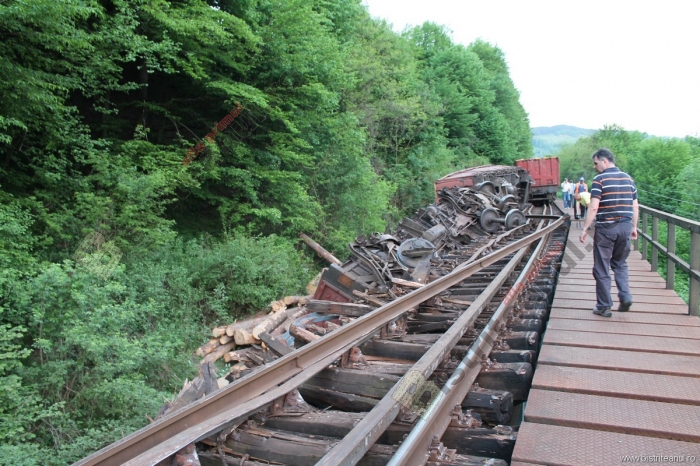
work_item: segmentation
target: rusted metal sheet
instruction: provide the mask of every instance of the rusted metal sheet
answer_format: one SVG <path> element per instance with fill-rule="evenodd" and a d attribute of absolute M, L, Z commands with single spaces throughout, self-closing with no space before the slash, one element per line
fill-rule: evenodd
<path fill-rule="evenodd" d="M 623 457 L 628 462 L 634 464 L 694 464 L 700 457 L 700 444 L 618 433 L 524 422 L 520 427 L 511 465 L 551 464 L 577 466 L 581 465 L 604 466 L 623 464 Z"/>
<path fill-rule="evenodd" d="M 568 427 L 572 427 L 602 431 L 633 434 L 645 437 L 663 438 L 688 442 L 700 442 L 700 406 L 683 405 L 643 400 L 636 400 L 549 390 L 531 389 L 525 416 L 525 421 Z"/>
<path fill-rule="evenodd" d="M 542 365 L 538 369 L 532 384 L 533 388 L 624 398 L 665 402 L 679 404 L 700 405 L 700 378 L 642 373 L 625 372 L 614 370 L 610 370 Z"/>
<path fill-rule="evenodd" d="M 556 157 L 542 157 L 544 158 L 526 159 L 521 159 L 514 162 L 516 166 L 524 169 L 529 173 L 533 180 L 532 184 L 533 188 L 551 187 L 554 194 L 559 190 L 560 174 L 559 159 Z"/>

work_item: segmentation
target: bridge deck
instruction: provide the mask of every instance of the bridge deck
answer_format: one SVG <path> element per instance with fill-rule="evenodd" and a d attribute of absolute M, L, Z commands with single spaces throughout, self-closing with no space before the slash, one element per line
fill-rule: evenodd
<path fill-rule="evenodd" d="M 635 250 L 628 261 L 634 304 L 628 313 L 617 313 L 617 291 L 613 281 L 614 314 L 610 319 L 594 315 L 595 289 L 592 274 L 592 237 L 585 246 L 579 242 L 580 228 L 572 221 L 566 252 L 530 393 L 512 459 L 512 465 L 611 465 L 625 463 L 653 463 L 657 464 L 700 463 L 700 318 L 687 315 L 688 307 L 674 291 L 665 289 L 665 282 Z"/>

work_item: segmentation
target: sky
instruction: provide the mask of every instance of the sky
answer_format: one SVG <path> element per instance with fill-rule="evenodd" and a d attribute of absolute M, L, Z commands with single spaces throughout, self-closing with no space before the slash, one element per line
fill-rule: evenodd
<path fill-rule="evenodd" d="M 589 129 L 600 129 L 605 125 L 616 124 L 627 130 L 637 130 L 651 135 L 671 137 L 700 136 L 700 0 L 419 0 L 363 0 L 372 16 L 386 19 L 398 33 L 406 27 L 430 21 L 449 27 L 454 42 L 466 45 L 479 38 L 499 47 L 505 54 L 511 77 L 521 95 L 521 102 L 529 116 L 531 128 L 564 124 Z"/>

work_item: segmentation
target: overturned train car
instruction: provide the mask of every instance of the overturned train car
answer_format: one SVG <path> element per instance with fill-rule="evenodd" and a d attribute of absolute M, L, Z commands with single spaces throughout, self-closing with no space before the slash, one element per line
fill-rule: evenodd
<path fill-rule="evenodd" d="M 481 192 L 485 191 L 500 196 L 512 195 L 516 196 L 521 206 L 531 203 L 536 205 L 540 205 L 554 201 L 559 187 L 560 172 L 559 167 L 559 159 L 555 157 L 516 160 L 515 166 L 487 165 L 470 168 L 449 174 L 435 182 L 436 195 L 443 188 L 456 187 L 468 187 Z"/>
<path fill-rule="evenodd" d="M 357 237 L 349 246 L 351 254 L 347 261 L 339 265 L 334 264 L 324 272 L 314 295 L 315 299 L 349 303 L 367 291 L 391 294 L 392 282 L 398 279 L 426 284 L 431 269 L 442 262 L 456 259 L 455 252 L 473 242 L 503 231 L 507 231 L 527 224 L 526 211 L 530 205 L 553 201 L 557 191 L 559 172 L 558 158 L 517 161 L 515 166 L 490 165 L 471 168 L 452 173 L 435 182 L 436 202 L 416 212 L 412 218 L 404 218 L 394 231 Z M 527 167 L 519 166 L 518 161 Z"/>

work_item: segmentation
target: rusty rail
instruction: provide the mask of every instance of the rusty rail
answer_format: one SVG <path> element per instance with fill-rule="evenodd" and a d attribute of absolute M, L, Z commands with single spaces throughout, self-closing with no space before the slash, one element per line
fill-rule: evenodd
<path fill-rule="evenodd" d="M 415 426 L 396 452 L 387 466 L 423 466 L 430 458 L 430 450 L 435 438 L 440 439 L 451 422 L 453 410 L 458 407 L 471 388 L 481 369 L 481 358 L 490 353 L 496 340 L 497 328 L 505 317 L 518 293 L 507 295 L 457 368 L 428 408 L 426 416 L 418 420 Z M 516 281 L 513 285 L 513 289 L 522 290 L 525 286 L 536 262 L 543 250 L 543 246 L 547 240 L 546 235 L 539 243 Z"/>
<path fill-rule="evenodd" d="M 394 420 L 400 411 L 401 406 L 397 399 L 396 391 L 399 383 L 361 420 L 345 438 L 338 442 L 315 466 L 338 466 L 353 465 L 357 463 L 371 446 Z M 463 335 L 476 320 L 480 313 L 495 295 L 526 253 L 528 248 L 521 248 L 489 285 L 474 301 L 445 333 L 431 347 L 413 366 L 409 372 L 426 380 L 433 372 L 445 355 L 449 353 Z"/>
<path fill-rule="evenodd" d="M 347 466 L 356 464 L 397 416 L 401 408 L 396 392 L 401 383 L 400 381 L 361 421 L 315 465 L 320 466 Z M 524 248 L 517 253 L 487 287 L 447 331 L 409 371 L 412 377 L 427 380 L 445 355 L 450 352 L 464 333 L 474 322 L 479 314 L 498 291 L 509 275 L 522 260 L 528 249 Z M 457 380 L 464 377 L 464 367 L 472 368 L 474 354 L 489 354 L 494 339 L 490 332 L 502 318 L 516 294 L 508 294 L 474 346 L 481 344 L 476 351 L 472 350 L 464 359 L 472 357 L 466 366 L 464 361 L 456 370 Z M 421 457 L 420 450 L 410 446 L 417 439 L 408 437 L 403 443 L 394 458 L 400 457 L 427 460 L 427 455 Z M 516 283 L 513 289 L 523 289 L 523 277 L 528 277 L 535 257 L 539 255 L 546 238 L 538 245 Z M 460 385 L 460 390 L 448 389 L 447 395 L 450 400 L 465 394 L 469 389 L 478 374 L 478 369 L 469 382 Z M 543 229 L 544 219 L 559 220 L 558 226 L 564 219 L 555 215 L 545 215 L 537 230 Z M 420 429 L 427 424 L 419 422 L 411 435 L 427 435 Z M 449 423 L 450 413 L 441 413 L 448 420 L 444 427 Z M 456 383 L 452 377 L 446 386 Z M 411 453 L 404 453 L 407 448 L 411 449 Z M 448 409 L 452 409 L 453 404 L 448 403 Z M 429 435 L 427 444 L 433 439 Z M 444 388 L 439 394 L 445 394 Z M 425 447 L 424 452 L 429 451 L 426 445 Z M 403 379 L 409 379 L 408 374 Z"/>

